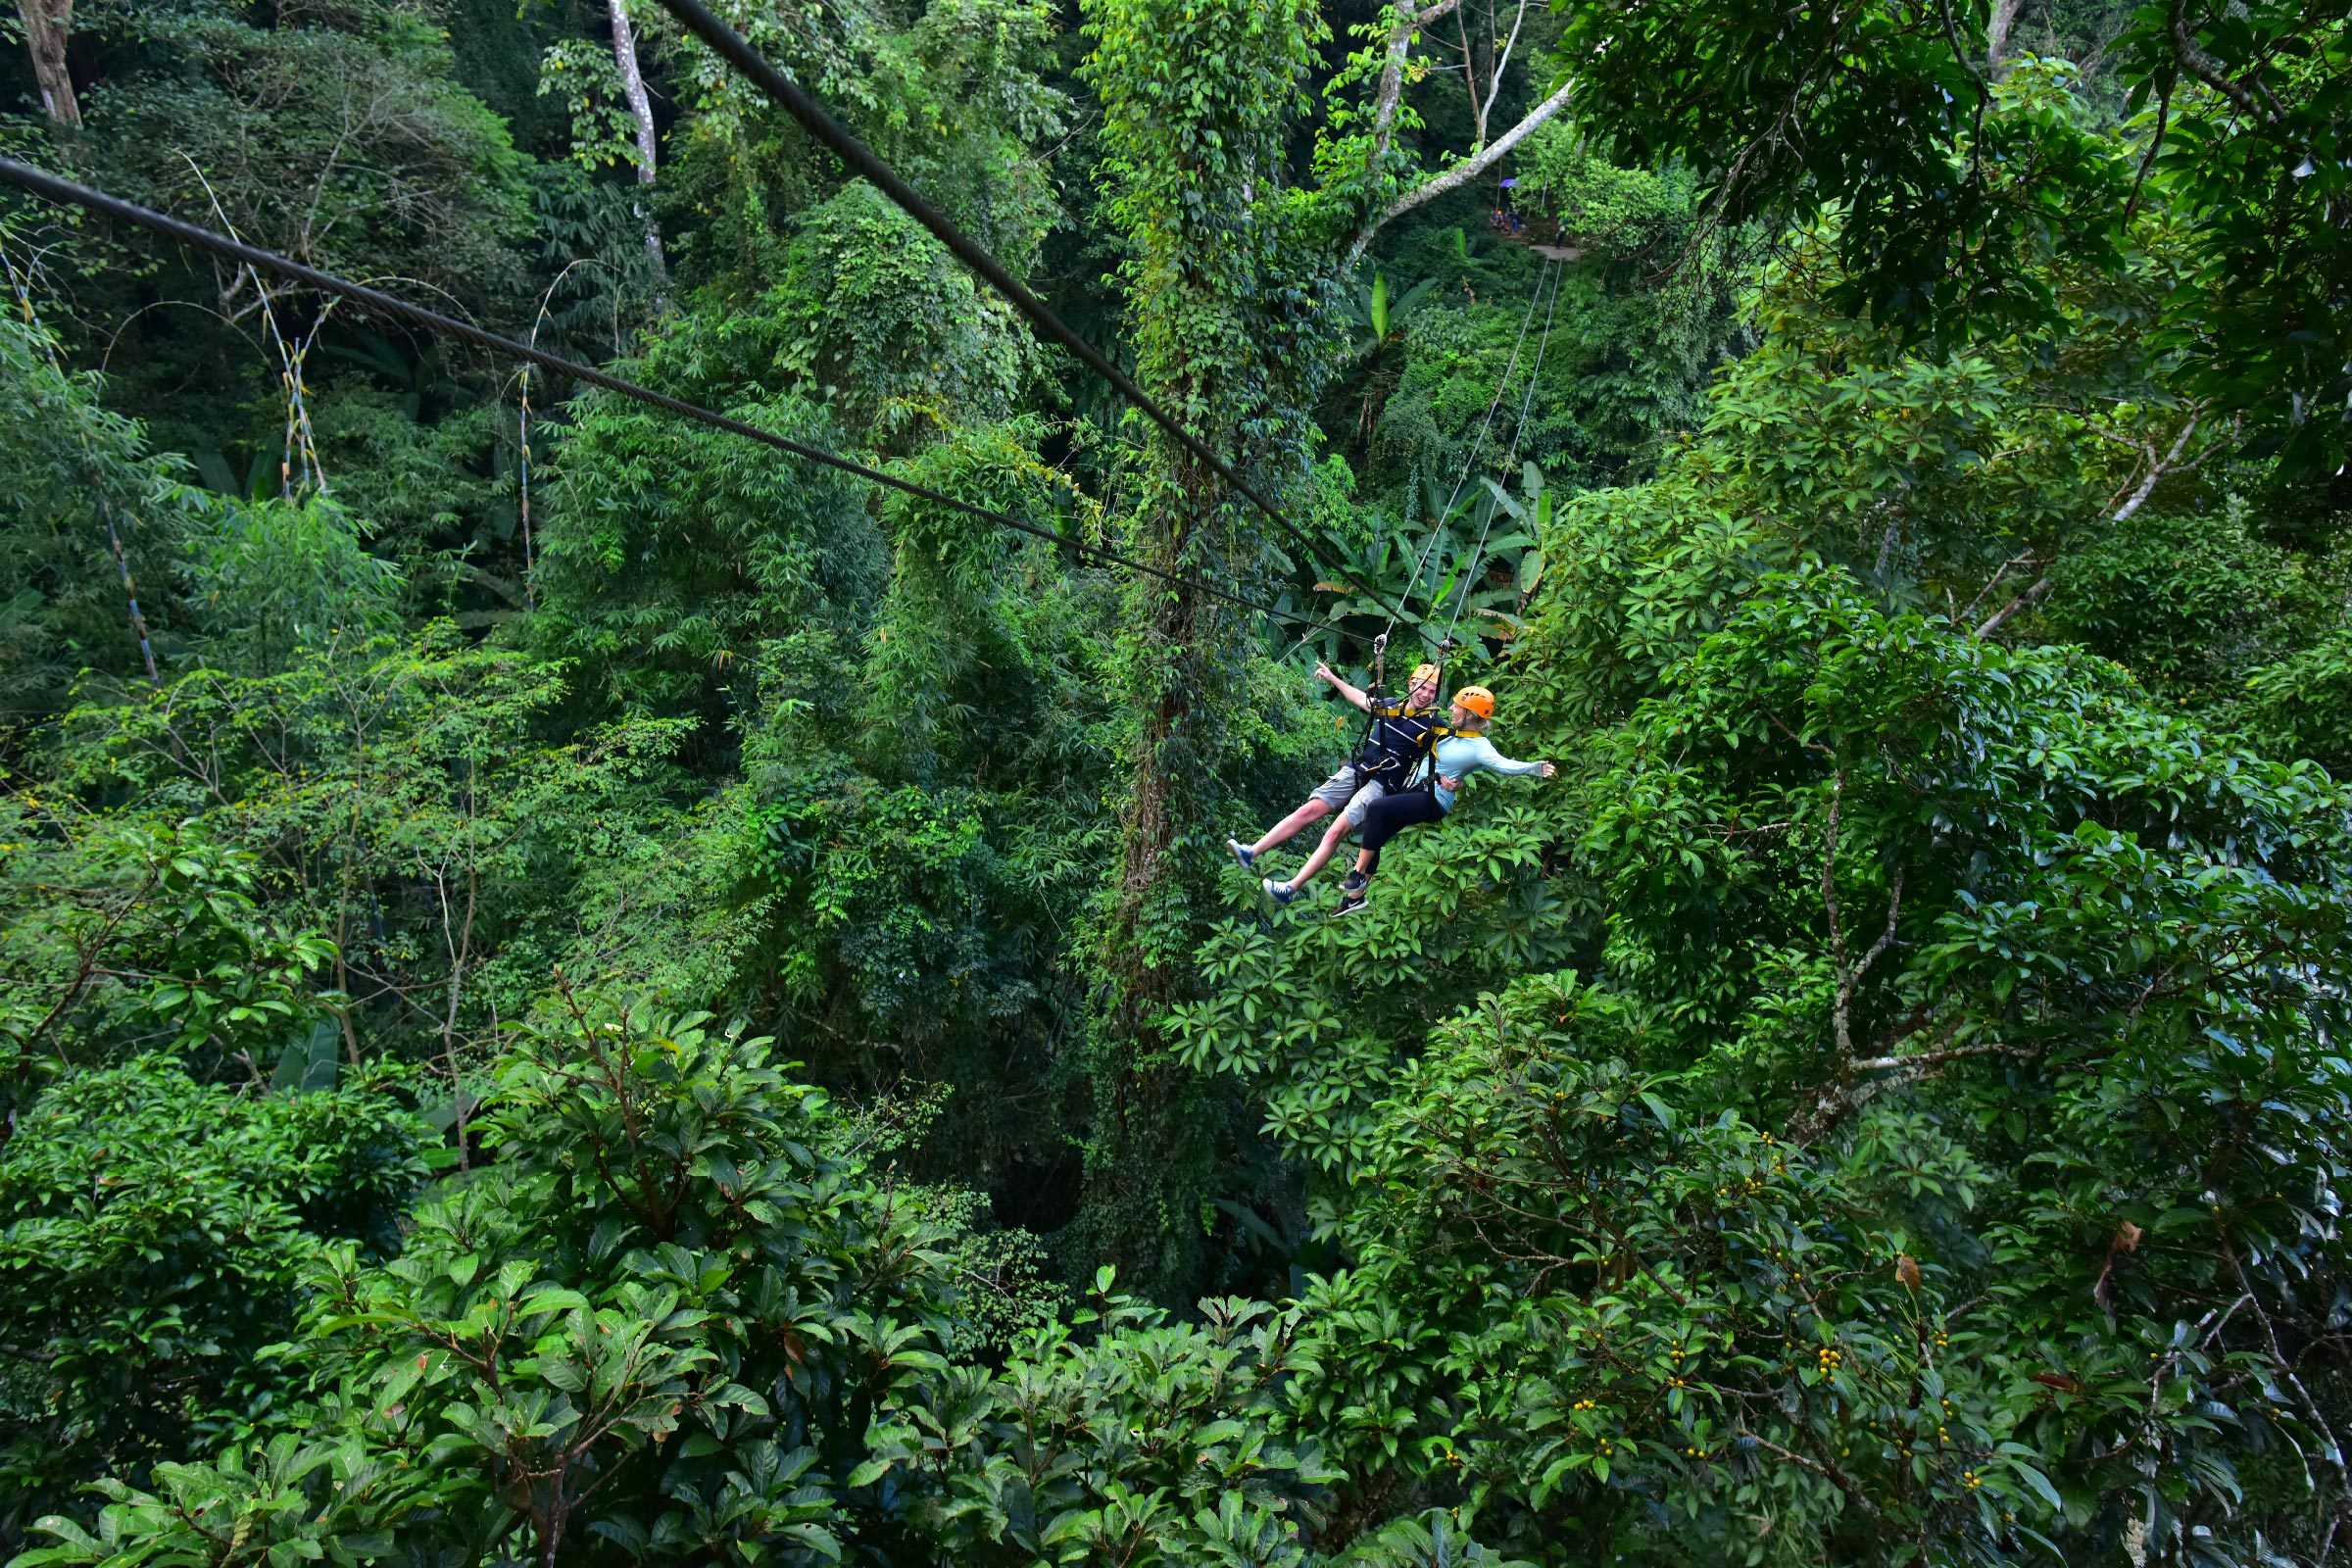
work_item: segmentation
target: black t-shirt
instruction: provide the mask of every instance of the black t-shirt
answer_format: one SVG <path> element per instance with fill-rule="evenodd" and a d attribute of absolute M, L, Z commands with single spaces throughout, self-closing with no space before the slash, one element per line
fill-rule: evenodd
<path fill-rule="evenodd" d="M 1430 710 L 1407 710 L 1401 702 L 1374 705 L 1368 735 L 1358 757 L 1358 766 L 1368 781 L 1377 779 L 1393 790 L 1400 788 L 1420 760 L 1427 754 L 1437 721 Z"/>

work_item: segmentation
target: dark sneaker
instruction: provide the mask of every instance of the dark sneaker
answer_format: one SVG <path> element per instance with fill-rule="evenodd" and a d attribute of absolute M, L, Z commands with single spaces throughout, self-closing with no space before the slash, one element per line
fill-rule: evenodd
<path fill-rule="evenodd" d="M 1237 840 L 1228 838 L 1227 847 L 1239 864 L 1245 868 L 1250 868 L 1253 865 L 1255 851 L 1242 844 Z"/>
<path fill-rule="evenodd" d="M 1340 901 L 1331 912 L 1330 918 L 1335 919 L 1354 914 L 1366 908 L 1368 902 L 1365 892 L 1359 890 L 1349 893 Z"/>
<path fill-rule="evenodd" d="M 1270 878 L 1261 880 L 1261 886 L 1264 892 L 1276 905 L 1286 906 L 1295 901 L 1298 896 L 1298 890 L 1288 883 L 1276 881 Z"/>
<path fill-rule="evenodd" d="M 1360 894 L 1368 885 L 1368 876 L 1360 870 L 1350 870 L 1346 876 L 1342 885 L 1344 892 L 1349 894 Z"/>

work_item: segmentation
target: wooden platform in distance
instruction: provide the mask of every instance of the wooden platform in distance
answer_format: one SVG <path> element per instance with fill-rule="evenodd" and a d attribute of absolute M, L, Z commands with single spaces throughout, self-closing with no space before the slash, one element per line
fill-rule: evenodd
<path fill-rule="evenodd" d="M 1539 255 L 1550 260 L 1562 262 L 1576 262 L 1582 257 L 1578 247 L 1541 244 L 1533 244 L 1530 248 Z"/>

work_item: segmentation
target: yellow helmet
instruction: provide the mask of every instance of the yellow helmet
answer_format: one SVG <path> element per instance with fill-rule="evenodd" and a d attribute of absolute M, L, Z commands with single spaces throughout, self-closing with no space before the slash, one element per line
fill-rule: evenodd
<path fill-rule="evenodd" d="M 1442 672 L 1437 664 L 1424 662 L 1413 669 L 1408 685 L 1417 685 L 1438 680 Z"/>
<path fill-rule="evenodd" d="M 1495 700 L 1492 692 L 1483 686 L 1472 685 L 1460 688 L 1454 695 L 1452 702 L 1483 719 L 1492 719 L 1495 709 Z"/>

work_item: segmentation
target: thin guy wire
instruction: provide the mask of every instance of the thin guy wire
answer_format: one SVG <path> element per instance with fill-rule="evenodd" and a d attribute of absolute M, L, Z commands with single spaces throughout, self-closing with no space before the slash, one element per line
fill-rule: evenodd
<path fill-rule="evenodd" d="M 772 65 L 738 32 L 696 0 L 659 0 L 670 15 L 738 73 L 799 122 L 808 131 L 920 224 L 1018 311 L 1047 341 L 1065 348 L 1199 460 L 1208 466 L 1305 550 L 1310 561 L 1339 578 L 1346 575 L 1310 535 L 1296 525 L 1224 461 L 1011 274 L 989 252 L 925 200 L 883 160 Z M 1376 608 L 1390 611 L 1392 628 L 1402 612 L 1368 592 Z"/>
<path fill-rule="evenodd" d="M 1546 306 L 1545 321 L 1515 427 L 1510 452 L 1503 465 L 1507 474 L 1510 463 L 1516 459 L 1525 431 L 1553 319 L 1560 278 L 1565 269 L 1555 265 L 1551 294 Z M 1481 562 L 1494 518 L 1500 507 L 1490 506 L 1477 542 L 1465 564 L 1465 571 L 1475 572 Z M 1462 610 L 1466 606 L 1472 579 L 1465 576 L 1446 630 L 1446 640 L 1450 641 Z"/>
<path fill-rule="evenodd" d="M 1488 405 L 1480 428 L 1446 505 L 1436 517 L 1409 579 L 1406 597 L 1419 585 L 1421 573 L 1438 540 L 1483 446 L 1494 413 L 1504 398 L 1538 300 L 1543 291 L 1542 285 L 1554 264 L 1547 259 L 1537 289 L 1532 291 L 1514 346 Z M 1388 629 L 1393 629 L 1395 621 L 1393 616 Z"/>
<path fill-rule="evenodd" d="M 1196 577 L 1170 572 L 1106 548 L 1064 537 L 1045 527 L 968 502 L 517 341 L 283 257 L 12 160 L 0 157 L 0 179 L 55 203 L 78 206 L 226 259 L 268 270 L 318 291 L 348 299 L 365 308 L 602 388 L 661 410 L 1053 543 L 1061 548 L 1299 624 L 1345 633 L 1338 625 L 1215 587 Z"/>

